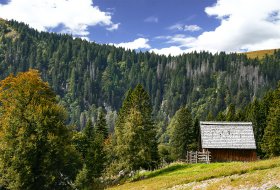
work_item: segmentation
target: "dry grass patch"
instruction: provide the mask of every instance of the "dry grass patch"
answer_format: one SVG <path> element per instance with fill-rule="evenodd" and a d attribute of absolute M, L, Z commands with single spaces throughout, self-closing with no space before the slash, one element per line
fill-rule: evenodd
<path fill-rule="evenodd" d="M 202 188 L 206 190 L 239 189 L 262 189 L 277 188 L 276 184 L 280 186 L 280 167 L 274 167 L 276 168 L 261 170 L 257 170 L 249 172 L 245 174 L 239 175 L 234 175 L 226 177 L 218 178 L 211 180 L 204 181 L 184 186 L 176 188 L 173 189 L 179 190 L 196 189 L 200 189 Z"/>
<path fill-rule="evenodd" d="M 248 52 L 244 53 L 246 54 L 248 58 L 253 59 L 257 58 L 261 59 L 262 58 L 266 56 L 264 55 L 273 55 L 275 50 L 277 49 L 271 49 L 269 50 L 263 50 Z"/>

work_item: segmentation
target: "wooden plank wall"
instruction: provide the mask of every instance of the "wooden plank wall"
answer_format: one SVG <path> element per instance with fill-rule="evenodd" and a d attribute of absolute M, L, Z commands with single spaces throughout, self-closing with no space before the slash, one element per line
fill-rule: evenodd
<path fill-rule="evenodd" d="M 256 150 L 238 149 L 209 149 L 207 150 L 211 152 L 211 162 L 221 162 L 240 161 L 253 161 L 257 160 Z"/>

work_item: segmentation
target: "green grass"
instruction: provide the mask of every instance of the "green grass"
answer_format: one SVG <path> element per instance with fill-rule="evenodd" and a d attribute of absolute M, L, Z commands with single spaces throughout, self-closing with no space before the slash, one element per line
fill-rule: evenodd
<path fill-rule="evenodd" d="M 158 170 L 153 171 L 149 171 L 142 173 L 144 174 L 139 174 L 130 180 L 131 181 L 136 181 L 142 179 L 147 179 L 153 177 L 164 175 L 168 175 L 168 174 L 177 170 L 180 170 L 185 169 L 191 167 L 191 165 L 183 164 L 179 163 L 175 163 L 173 164 L 172 164 L 168 166 Z"/>
<path fill-rule="evenodd" d="M 149 190 L 166 189 L 177 185 L 184 184 L 192 182 L 198 182 L 209 179 L 217 178 L 225 176 L 231 176 L 237 174 L 239 175 L 263 171 L 270 171 L 273 167 L 280 174 L 280 157 L 272 159 L 253 162 L 240 162 L 222 163 L 200 164 L 181 164 L 183 163 L 174 164 L 158 170 L 149 172 L 145 172 L 137 176 L 134 180 L 143 179 L 138 181 L 130 182 L 121 185 L 115 186 L 108 188 L 109 189 L 121 190 L 132 189 L 145 189 Z M 257 175 L 254 179 L 258 179 L 258 175 Z M 265 174 L 258 174 L 263 176 Z M 212 188 L 215 189 L 215 187 Z"/>

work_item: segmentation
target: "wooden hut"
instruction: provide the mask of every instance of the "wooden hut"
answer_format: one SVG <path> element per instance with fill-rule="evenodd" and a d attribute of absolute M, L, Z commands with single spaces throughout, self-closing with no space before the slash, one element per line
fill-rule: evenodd
<path fill-rule="evenodd" d="M 257 159 L 256 150 L 256 145 L 253 131 L 252 122 L 200 122 L 200 127 L 201 147 L 202 151 L 211 151 L 211 162 L 237 161 L 253 161 Z"/>

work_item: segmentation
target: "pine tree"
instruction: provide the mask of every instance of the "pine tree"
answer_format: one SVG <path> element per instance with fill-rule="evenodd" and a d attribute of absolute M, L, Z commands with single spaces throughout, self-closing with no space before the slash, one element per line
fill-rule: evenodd
<path fill-rule="evenodd" d="M 171 147 L 171 153 L 174 160 L 183 159 L 186 157 L 187 150 L 188 152 L 194 140 L 193 132 L 194 133 L 195 132 L 193 126 L 193 122 L 192 117 L 190 112 L 187 108 L 183 107 L 178 110 L 173 117 L 168 127 L 169 135 L 170 133 L 170 138 L 169 142 Z"/>

